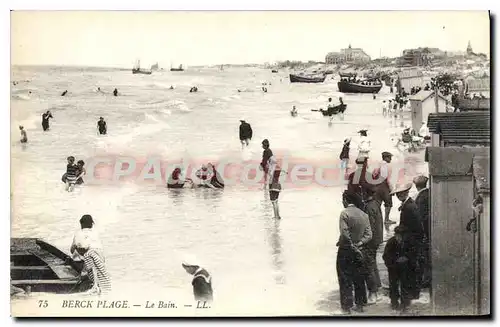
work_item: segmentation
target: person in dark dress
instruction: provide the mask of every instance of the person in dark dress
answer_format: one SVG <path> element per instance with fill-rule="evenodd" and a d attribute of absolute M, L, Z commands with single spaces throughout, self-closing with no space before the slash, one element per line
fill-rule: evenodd
<path fill-rule="evenodd" d="M 336 264 L 340 293 L 341 310 L 348 315 L 352 310 L 363 312 L 363 307 L 367 302 L 367 297 L 365 284 L 366 266 L 361 249 L 372 239 L 372 233 L 368 215 L 355 206 L 356 197 L 348 191 L 344 191 L 343 196 L 343 202 L 345 209 L 341 212 L 339 220 L 340 237 L 337 244 L 338 248 Z M 354 290 L 354 302 L 356 306 L 353 309 L 353 288 Z"/>
<path fill-rule="evenodd" d="M 212 303 L 213 299 L 212 277 L 204 268 L 200 267 L 198 263 L 194 262 L 191 262 L 192 260 L 182 262 L 183 267 L 187 273 L 193 275 L 192 284 L 193 288 L 193 292 L 195 301 L 206 301 Z"/>
<path fill-rule="evenodd" d="M 418 279 L 421 275 L 420 270 L 420 255 L 422 246 L 423 234 L 423 228 L 418 209 L 414 201 L 409 195 L 409 191 L 412 187 L 412 183 L 408 183 L 395 188 L 393 192 L 401 202 L 400 213 L 400 222 L 399 226 L 403 226 L 405 229 L 405 234 L 403 240 L 408 248 L 406 255 L 408 259 L 407 267 L 408 269 L 407 275 L 408 279 L 408 288 L 412 299 L 418 299 L 420 291 Z"/>
<path fill-rule="evenodd" d="M 378 289 L 382 286 L 379 274 L 378 267 L 376 260 L 377 252 L 380 245 L 383 241 L 383 219 L 380 204 L 375 196 L 376 188 L 373 186 L 367 189 L 367 198 L 365 210 L 368 215 L 372 232 L 372 238 L 366 245 L 363 251 L 367 267 L 366 284 L 369 292 L 368 299 L 368 304 L 376 303 L 378 299 Z"/>
<path fill-rule="evenodd" d="M 100 117 L 98 122 L 97 123 L 98 131 L 100 135 L 104 135 L 107 134 L 107 125 L 103 117 Z"/>
<path fill-rule="evenodd" d="M 49 119 L 53 118 L 50 111 L 48 110 L 46 113 L 42 114 L 42 127 L 44 131 L 47 131 L 50 127 L 49 123 Z"/>
<path fill-rule="evenodd" d="M 86 174 L 86 170 L 84 167 L 85 164 L 83 160 L 79 160 L 77 163 L 78 171 L 77 177 L 76 184 L 80 185 L 84 183 L 84 182 L 82 177 Z"/>
<path fill-rule="evenodd" d="M 418 191 L 418 195 L 415 199 L 415 203 L 417 207 L 422 224 L 423 230 L 423 235 L 421 253 L 421 269 L 420 271 L 421 275 L 418 279 L 421 283 L 421 288 L 426 288 L 430 286 L 431 278 L 430 247 L 429 249 L 430 241 L 430 232 L 429 234 L 430 226 L 430 192 L 427 187 L 428 177 L 420 175 L 414 178 L 413 181 Z"/>
<path fill-rule="evenodd" d="M 116 97 L 118 95 L 118 91 L 116 87 L 113 92 L 113 95 Z"/>
<path fill-rule="evenodd" d="M 243 149 L 245 145 L 248 146 L 251 139 L 252 139 L 253 133 L 252 129 L 250 124 L 249 124 L 243 119 L 240 120 L 241 123 L 239 129 L 239 138 Z"/>

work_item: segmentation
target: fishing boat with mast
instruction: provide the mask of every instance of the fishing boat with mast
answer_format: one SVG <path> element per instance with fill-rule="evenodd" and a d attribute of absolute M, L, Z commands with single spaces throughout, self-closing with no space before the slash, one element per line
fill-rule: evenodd
<path fill-rule="evenodd" d="M 152 71 L 150 70 L 145 70 L 140 68 L 140 60 L 137 60 L 136 63 L 137 64 L 133 67 L 132 72 L 134 74 L 143 74 L 148 75 L 152 74 Z"/>

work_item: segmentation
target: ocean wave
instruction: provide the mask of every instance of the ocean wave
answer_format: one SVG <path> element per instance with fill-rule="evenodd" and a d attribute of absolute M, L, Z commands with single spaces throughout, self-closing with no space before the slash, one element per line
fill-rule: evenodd
<path fill-rule="evenodd" d="M 23 100 L 28 101 L 32 99 L 28 93 L 17 93 L 19 94 L 15 94 L 11 95 L 11 98 L 14 99 L 19 100 Z"/>

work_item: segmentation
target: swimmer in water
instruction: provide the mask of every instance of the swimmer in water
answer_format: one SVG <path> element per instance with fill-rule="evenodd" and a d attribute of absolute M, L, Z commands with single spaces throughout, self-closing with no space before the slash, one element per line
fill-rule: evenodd
<path fill-rule="evenodd" d="M 21 135 L 21 139 L 20 142 L 23 143 L 27 143 L 28 141 L 27 135 L 26 131 L 25 131 L 23 126 L 19 126 L 20 131 Z"/>
<path fill-rule="evenodd" d="M 48 130 L 50 126 L 49 125 L 49 119 L 52 118 L 53 118 L 50 111 L 48 110 L 46 113 L 42 114 L 42 127 L 44 131 L 46 131 Z"/>
<path fill-rule="evenodd" d="M 98 122 L 97 123 L 98 129 L 98 133 L 101 135 L 106 135 L 107 133 L 107 126 L 106 122 L 105 122 L 103 117 L 100 117 Z"/>
<path fill-rule="evenodd" d="M 86 175 L 86 170 L 84 167 L 85 164 L 83 160 L 79 160 L 77 163 L 78 170 L 78 174 L 76 182 L 76 184 L 80 185 L 84 183 L 82 176 Z"/>
<path fill-rule="evenodd" d="M 79 171 L 78 166 L 74 164 L 75 159 L 74 156 L 69 156 L 67 159 L 68 162 L 67 167 L 65 179 L 66 187 L 66 191 L 72 191 L 77 180 L 78 175 Z"/>
<path fill-rule="evenodd" d="M 61 96 L 65 96 L 66 95 L 68 91 L 66 89 L 61 95 Z"/>

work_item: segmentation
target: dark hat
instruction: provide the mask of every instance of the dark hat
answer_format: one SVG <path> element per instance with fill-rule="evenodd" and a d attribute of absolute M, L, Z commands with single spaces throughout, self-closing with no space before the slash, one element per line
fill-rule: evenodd
<path fill-rule="evenodd" d="M 99 119 L 103 120 L 105 118 L 101 117 Z"/>
<path fill-rule="evenodd" d="M 269 145 L 269 143 L 268 139 L 264 139 L 262 142 L 262 144 L 266 144 Z"/>
<path fill-rule="evenodd" d="M 357 132 L 359 133 L 365 133 L 368 131 L 366 129 L 362 129 Z"/>
<path fill-rule="evenodd" d="M 385 151 L 383 152 L 382 153 L 382 158 L 387 157 L 391 157 L 393 156 L 392 153 Z"/>
<path fill-rule="evenodd" d="M 83 224 L 90 225 L 94 225 L 94 223 L 93 219 L 91 215 L 86 214 L 82 216 L 80 220 L 80 224 L 85 225 Z"/>
<path fill-rule="evenodd" d="M 401 234 L 405 232 L 406 231 L 406 227 L 402 225 L 400 225 L 394 228 L 394 233 L 399 234 Z"/>
<path fill-rule="evenodd" d="M 421 175 L 420 176 L 416 176 L 413 180 L 413 183 L 416 185 L 425 185 L 427 183 L 428 179 L 428 177 Z"/>

